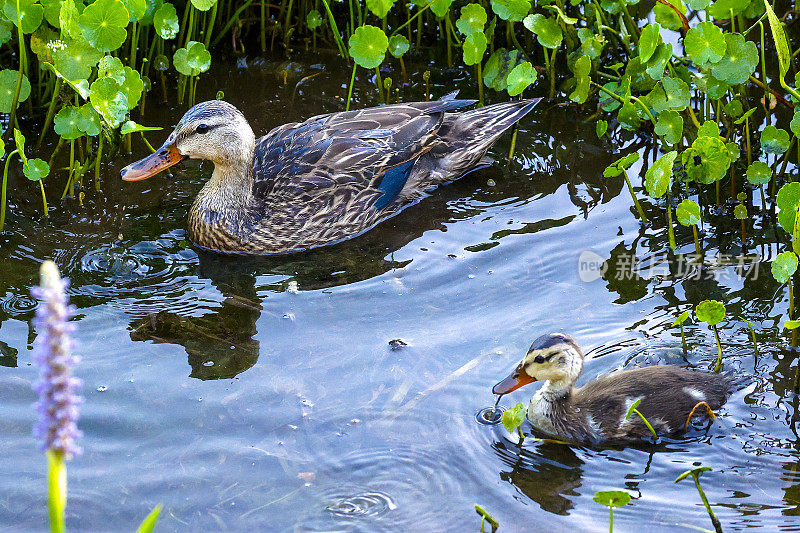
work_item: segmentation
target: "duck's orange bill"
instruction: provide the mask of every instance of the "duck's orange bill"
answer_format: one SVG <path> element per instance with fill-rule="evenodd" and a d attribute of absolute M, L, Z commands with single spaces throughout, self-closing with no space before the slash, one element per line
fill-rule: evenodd
<path fill-rule="evenodd" d="M 146 179 L 168 168 L 177 164 L 185 158 L 178 150 L 174 144 L 169 144 L 165 143 L 161 148 L 151 155 L 127 166 L 121 170 L 122 179 L 126 181 L 137 181 Z"/>
<path fill-rule="evenodd" d="M 521 363 L 512 373 L 500 382 L 495 385 L 492 390 L 493 394 L 500 395 L 509 393 L 536 380 L 528 375 L 523 369 Z"/>

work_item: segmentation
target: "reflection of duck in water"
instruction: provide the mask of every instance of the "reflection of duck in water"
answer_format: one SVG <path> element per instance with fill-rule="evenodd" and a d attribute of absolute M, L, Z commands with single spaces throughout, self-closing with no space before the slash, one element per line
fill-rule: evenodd
<path fill-rule="evenodd" d="M 455 99 L 455 93 L 438 101 L 401 104 L 316 116 L 302 123 L 286 124 L 257 139 L 244 116 L 234 106 L 222 101 L 201 102 L 188 111 L 158 152 L 122 169 L 123 180 L 134 181 L 148 178 L 188 157 L 214 161 L 214 173 L 198 195 L 189 212 L 188 235 L 198 246 L 227 253 L 272 254 L 300 251 L 340 241 L 359 234 L 420 198 L 427 189 L 457 178 L 475 166 L 502 133 L 531 110 L 539 100 L 502 103 L 460 113 L 447 113 L 475 102 Z"/>
<path fill-rule="evenodd" d="M 584 356 L 576 341 L 566 334 L 546 334 L 534 341 L 523 360 L 511 375 L 493 387 L 494 394 L 505 394 L 534 381 L 546 381 L 545 385 L 534 395 L 527 410 L 527 417 L 533 426 L 546 433 L 568 441 L 595 443 L 610 441 L 634 441 L 650 435 L 650 431 L 637 415 L 626 419 L 629 408 L 640 397 L 641 403 L 638 408 L 659 434 L 672 434 L 682 430 L 695 407 L 704 402 L 712 409 L 718 409 L 725 401 L 732 382 L 728 377 L 712 373 L 692 371 L 669 365 L 655 366 L 618 372 L 595 380 L 577 390 L 573 386 L 582 372 Z"/>

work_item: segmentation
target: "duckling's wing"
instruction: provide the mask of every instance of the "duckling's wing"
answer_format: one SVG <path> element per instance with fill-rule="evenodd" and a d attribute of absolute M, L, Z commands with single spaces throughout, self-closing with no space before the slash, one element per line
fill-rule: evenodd
<path fill-rule="evenodd" d="M 288 124 L 274 130 L 260 140 L 256 149 L 253 195 L 267 203 L 300 202 L 318 206 L 323 202 L 329 209 L 339 204 L 345 208 L 374 208 L 379 210 L 390 203 L 403 188 L 417 159 L 431 149 L 446 112 L 475 102 L 471 100 L 447 100 L 389 105 L 381 107 L 316 116 L 302 123 Z"/>

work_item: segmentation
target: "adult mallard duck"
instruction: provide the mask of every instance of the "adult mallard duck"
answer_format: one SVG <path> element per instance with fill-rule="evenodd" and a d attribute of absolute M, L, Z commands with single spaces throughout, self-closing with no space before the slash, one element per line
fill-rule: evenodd
<path fill-rule="evenodd" d="M 533 342 L 523 360 L 511 374 L 492 388 L 495 394 L 506 394 L 534 381 L 547 381 L 533 397 L 527 409 L 527 418 L 536 429 L 563 440 L 591 444 L 636 441 L 650 435 L 650 431 L 638 416 L 626 417 L 631 406 L 637 399 L 641 399 L 638 409 L 660 435 L 674 434 L 684 429 L 690 416 L 699 405 L 715 410 L 724 404 L 733 382 L 729 377 L 713 373 L 693 371 L 670 365 L 654 366 L 622 371 L 597 379 L 578 389 L 573 387 L 583 369 L 584 354 L 576 341 L 568 335 L 554 333 L 543 335 Z"/>
<path fill-rule="evenodd" d="M 200 247 L 226 253 L 273 254 L 301 251 L 351 238 L 419 199 L 424 192 L 439 184 L 457 178 L 476 166 L 496 139 L 537 104 L 540 99 L 502 103 L 460 113 L 447 113 L 476 101 L 455 99 L 455 92 L 438 101 L 407 103 L 315 116 L 301 123 L 286 124 L 257 139 L 242 112 L 223 100 L 198 103 L 186 113 L 161 147 L 152 155 L 121 169 L 123 181 L 144 180 L 188 157 L 213 161 L 215 170 L 192 204 L 188 218 L 188 235 Z"/>

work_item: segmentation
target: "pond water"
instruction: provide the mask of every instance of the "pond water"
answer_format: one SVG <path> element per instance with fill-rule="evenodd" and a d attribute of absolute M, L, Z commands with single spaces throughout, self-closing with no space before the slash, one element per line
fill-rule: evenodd
<path fill-rule="evenodd" d="M 480 519 L 472 507 L 479 503 L 501 523 L 501 531 L 567 528 L 606 531 L 609 511 L 591 500 L 596 490 L 626 489 L 635 499 L 614 514 L 616 530 L 689 530 L 712 527 L 691 481 L 674 484 L 676 476 L 700 462 L 714 469 L 703 476 L 704 488 L 725 529 L 800 530 L 800 488 L 794 356 L 777 332 L 789 298 L 768 273 L 774 247 L 754 248 L 742 271 L 735 228 L 705 237 L 708 269 L 666 254 L 663 208 L 644 203 L 655 223 L 644 229 L 633 213 L 623 178 L 602 178 L 602 169 L 617 157 L 608 141 L 596 139 L 594 120 L 573 107 L 544 102 L 520 127 L 514 161 L 507 164 L 508 135 L 491 151 L 498 163 L 446 186 L 359 238 L 310 253 L 267 259 L 224 258 L 194 250 L 185 242 L 185 214 L 212 167 L 194 162 L 142 183 L 120 182 L 118 168 L 146 153 L 141 144 L 103 169 L 103 195 L 89 194 L 84 208 L 67 201 L 47 221 L 39 218 L 36 193 L 13 198 L 7 233 L 0 237 L 0 444 L 0 531 L 42 531 L 45 527 L 43 459 L 31 435 L 34 369 L 31 363 L 33 301 L 28 294 L 41 260 L 52 257 L 72 281 L 71 298 L 79 308 L 77 335 L 86 402 L 81 411 L 84 455 L 69 463 L 68 528 L 77 531 L 131 531 L 156 503 L 165 505 L 157 531 L 478 531 Z M 534 337 L 549 331 L 571 332 L 591 354 L 580 382 L 626 367 L 667 362 L 707 369 L 717 355 L 712 333 L 703 325 L 687 324 L 689 354 L 684 357 L 673 318 L 707 297 L 725 301 L 729 318 L 721 326 L 726 370 L 745 377 L 713 425 L 653 446 L 597 450 L 526 440 L 523 446 L 500 425 L 478 424 L 476 412 L 495 403 L 490 388 L 517 363 Z M 255 59 L 214 71 L 200 81 L 199 98 L 211 98 L 219 88 L 244 112 L 257 132 L 341 107 L 349 70 L 323 69 L 314 56 L 290 65 Z M 431 91 L 438 95 L 474 83 L 468 74 L 433 70 Z M 151 98 L 147 122 L 172 127 L 186 109 L 161 107 Z M 582 252 L 585 266 L 598 257 L 610 266 L 601 279 L 583 281 L 578 267 Z M 652 146 L 631 136 L 625 150 L 639 149 L 644 156 L 631 173 L 638 189 L 642 161 L 653 161 Z M 756 324 L 762 354 L 754 354 L 739 315 Z M 374 89 L 365 78 L 356 92 L 357 106 L 374 104 Z M 502 406 L 529 401 L 533 385 L 503 398 Z M 679 252 L 693 254 L 692 233 L 678 228 Z M 413 83 L 402 98 L 423 98 L 424 87 Z M 639 275 L 629 276 L 632 257 L 639 263 Z M 15 191 L 30 188 L 14 175 Z M 772 220 L 763 218 L 764 231 L 772 231 Z M 167 134 L 150 134 L 155 145 Z"/>

